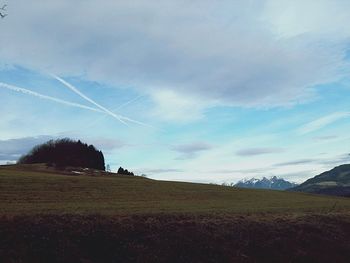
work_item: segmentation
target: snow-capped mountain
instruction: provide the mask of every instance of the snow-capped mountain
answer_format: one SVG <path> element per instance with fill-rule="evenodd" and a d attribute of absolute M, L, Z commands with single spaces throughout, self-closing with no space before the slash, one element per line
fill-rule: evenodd
<path fill-rule="evenodd" d="M 234 185 L 235 187 L 250 188 L 269 189 L 280 190 L 284 190 L 297 186 L 297 185 L 298 184 L 287 181 L 282 178 L 279 178 L 275 176 L 274 176 L 269 179 L 265 177 L 261 179 L 253 178 L 249 179 L 245 179 L 240 181 Z"/>

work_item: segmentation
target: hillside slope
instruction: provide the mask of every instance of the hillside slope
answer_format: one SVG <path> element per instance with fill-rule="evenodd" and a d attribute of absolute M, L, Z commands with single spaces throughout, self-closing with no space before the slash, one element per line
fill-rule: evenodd
<path fill-rule="evenodd" d="M 0 254 L 1 262 L 51 263 L 68 263 L 87 262 L 91 263 L 134 262 L 146 263 L 151 262 L 177 263 L 190 262 L 198 263 L 235 262 L 255 263 L 260 262 L 312 262 L 325 263 L 332 262 L 347 263 L 350 256 L 350 199 L 280 191 L 243 189 L 213 185 L 158 181 L 132 176 L 127 176 L 91 171 L 85 174 L 64 171 L 59 173 L 41 166 L 0 166 Z"/>
<path fill-rule="evenodd" d="M 293 191 L 297 191 L 311 193 L 323 194 L 350 197 L 350 164 L 345 164 L 336 167 L 332 169 L 314 177 L 306 181 L 298 186 L 291 189 Z"/>
<path fill-rule="evenodd" d="M 322 211 L 330 209 L 337 203 L 337 209 L 350 209 L 350 200 L 342 198 L 331 198 L 300 193 L 250 189 L 243 189 L 213 185 L 149 180 L 141 177 L 125 176 L 85 176 L 48 173 L 43 171 L 31 171 L 22 167 L 5 167 L 0 167 L 0 214 L 74 213 L 89 214 L 93 213 L 106 214 L 151 213 L 238 213 L 255 212 Z"/>

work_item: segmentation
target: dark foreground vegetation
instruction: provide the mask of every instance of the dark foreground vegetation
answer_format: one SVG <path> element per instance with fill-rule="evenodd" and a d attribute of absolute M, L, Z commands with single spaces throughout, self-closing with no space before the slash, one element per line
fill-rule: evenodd
<path fill-rule="evenodd" d="M 75 167 L 79 167 L 90 168 L 100 170 L 105 170 L 105 165 L 103 153 L 95 148 L 93 145 L 89 145 L 80 141 L 81 140 L 76 141 L 66 138 L 65 139 L 51 140 L 43 144 L 39 145 L 35 147 L 27 154 L 21 157 L 18 161 L 19 164 L 26 164 L 45 163 L 54 166 L 58 168 L 63 168 L 68 166 Z"/>
<path fill-rule="evenodd" d="M 147 215 L 111 216 L 89 215 L 85 216 L 73 215 L 60 215 L 0 217 L 0 257 L 3 262 L 26 262 L 30 263 L 63 262 L 67 263 L 88 262 L 104 263 L 121 262 L 196 262 L 200 263 L 205 262 L 299 262 L 312 263 L 349 262 L 350 254 L 350 216 L 342 214 L 288 216 L 256 215 L 252 216 L 242 215 L 226 216 L 210 215 L 202 216 L 176 215 Z"/>
<path fill-rule="evenodd" d="M 270 262 L 347 262 L 350 257 L 350 199 L 281 191 L 243 189 L 213 185 L 158 181 L 135 176 L 115 175 L 110 177 L 107 173 L 93 174 L 78 174 L 70 172 L 58 173 L 39 165 L 0 166 L 0 262 L 11 263 L 77 262 L 88 263 L 137 262 Z"/>

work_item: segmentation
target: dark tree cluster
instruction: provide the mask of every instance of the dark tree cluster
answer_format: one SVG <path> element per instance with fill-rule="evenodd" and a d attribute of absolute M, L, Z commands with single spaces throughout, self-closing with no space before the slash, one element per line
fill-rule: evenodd
<path fill-rule="evenodd" d="M 19 164 L 23 164 L 44 163 L 55 166 L 59 168 L 71 166 L 71 167 L 75 167 L 90 168 L 100 170 L 105 170 L 105 165 L 103 153 L 95 148 L 93 145 L 89 145 L 80 141 L 81 140 L 76 141 L 66 138 L 65 139 L 51 140 L 43 144 L 37 146 L 32 149 L 28 154 L 21 157 L 18 161 Z"/>
<path fill-rule="evenodd" d="M 0 16 L 2 19 L 6 17 L 8 15 L 5 13 L 6 11 L 7 4 L 4 4 L 0 9 Z"/>
<path fill-rule="evenodd" d="M 133 172 L 129 172 L 128 170 L 121 167 L 119 168 L 117 173 L 120 174 L 125 175 L 134 176 L 134 173 Z"/>

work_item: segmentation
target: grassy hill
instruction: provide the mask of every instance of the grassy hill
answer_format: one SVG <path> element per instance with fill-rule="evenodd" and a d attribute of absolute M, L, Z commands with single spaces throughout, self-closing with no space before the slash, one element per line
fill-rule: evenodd
<path fill-rule="evenodd" d="M 77 174 L 64 172 L 61 174 L 55 173 L 40 166 L 1 166 L 0 171 L 0 214 L 7 214 L 70 213 L 81 214 L 95 213 L 104 214 L 153 213 L 216 213 L 299 212 L 310 211 L 317 212 L 332 209 L 335 205 L 338 210 L 343 209 L 350 209 L 350 199 L 334 198 L 299 193 L 263 190 L 242 189 L 215 185 L 162 181 L 151 180 L 135 176 L 108 176 L 108 173 L 103 173 L 96 176 L 85 176 Z"/>
<path fill-rule="evenodd" d="M 325 194 L 339 196 L 346 196 L 350 197 L 350 164 L 345 164 L 336 167 L 332 169 L 314 177 L 306 181 L 298 186 L 291 189 L 293 191 L 298 191 L 310 193 Z"/>
<path fill-rule="evenodd" d="M 350 257 L 350 199 L 281 191 L 243 189 L 213 185 L 159 181 L 138 177 L 131 177 L 91 170 L 76 169 L 59 172 L 42 165 L 23 165 L 21 166 L 0 166 L 0 257 L 3 262 L 45 263 L 50 262 L 56 263 L 63 262 L 67 263 L 158 262 L 176 263 L 181 262 L 287 262 L 335 262 L 347 262 Z"/>

